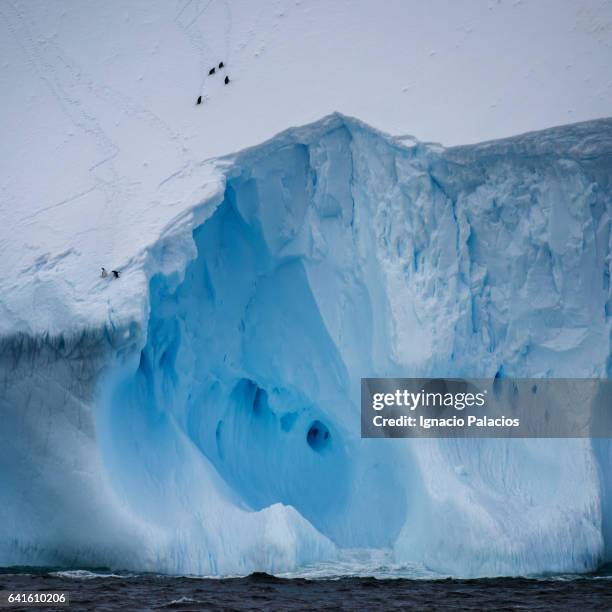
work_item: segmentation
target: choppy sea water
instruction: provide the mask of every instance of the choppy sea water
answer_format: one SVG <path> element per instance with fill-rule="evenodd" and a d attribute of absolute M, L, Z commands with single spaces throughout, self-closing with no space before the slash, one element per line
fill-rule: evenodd
<path fill-rule="evenodd" d="M 612 610 L 612 572 L 606 571 L 588 575 L 564 575 L 534 578 L 500 578 L 461 580 L 437 576 L 415 566 L 359 565 L 353 559 L 343 562 L 304 568 L 297 573 L 275 576 L 259 573 L 245 577 L 215 578 L 154 575 L 123 572 L 113 573 L 100 569 L 63 570 L 56 568 L 36 568 L 26 567 L 0 568 L 0 600 L 5 603 L 8 593 L 67 591 L 71 602 L 69 607 L 50 606 L 40 607 L 13 605 L 8 609 L 0 602 L 0 609 L 25 610 L 195 610 L 419 610 L 464 610 L 471 611 L 496 610 Z"/>

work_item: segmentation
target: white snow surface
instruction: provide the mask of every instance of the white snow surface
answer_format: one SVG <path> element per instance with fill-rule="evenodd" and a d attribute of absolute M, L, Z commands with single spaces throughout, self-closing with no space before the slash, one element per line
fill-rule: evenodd
<path fill-rule="evenodd" d="M 115 308 L 123 311 L 130 305 L 94 280 L 100 266 L 124 268 L 162 235 L 168 225 L 219 188 L 218 177 L 200 162 L 256 144 L 290 126 L 308 123 L 338 110 L 392 134 L 409 134 L 450 145 L 482 141 L 555 125 L 609 115 L 612 104 L 612 4 L 608 1 L 412 1 L 279 1 L 169 0 L 91 1 L 3 0 L 0 4 L 0 220 L 0 330 L 56 330 L 100 320 Z M 208 68 L 224 60 L 232 84 L 223 87 L 220 75 L 207 79 Z M 199 93 L 206 97 L 203 106 L 194 105 Z"/>

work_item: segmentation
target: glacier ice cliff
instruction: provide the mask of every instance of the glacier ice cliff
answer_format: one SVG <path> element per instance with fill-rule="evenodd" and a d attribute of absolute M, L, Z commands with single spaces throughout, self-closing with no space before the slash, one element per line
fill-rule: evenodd
<path fill-rule="evenodd" d="M 360 440 L 359 381 L 365 376 L 606 377 L 610 375 L 612 160 L 612 120 L 599 120 L 472 146 L 451 148 L 383 135 L 356 120 L 335 114 L 309 126 L 289 130 L 259 146 L 204 164 L 217 185 L 198 205 L 185 211 L 128 266 L 130 308 L 59 333 L 16 331 L 0 338 L 0 564 L 96 566 L 195 574 L 239 574 L 259 570 L 278 572 L 337 557 L 340 550 L 361 548 L 391 550 L 397 563 L 419 563 L 434 571 L 461 576 L 506 575 L 589 571 L 612 558 L 612 451 L 608 440 Z M 70 309 L 48 298 L 44 308 Z M 105 304 L 103 292 L 88 297 Z"/>

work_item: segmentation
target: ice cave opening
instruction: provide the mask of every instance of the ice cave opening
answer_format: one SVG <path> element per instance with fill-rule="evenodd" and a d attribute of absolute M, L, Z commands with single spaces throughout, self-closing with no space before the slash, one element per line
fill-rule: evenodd
<path fill-rule="evenodd" d="M 351 240 L 352 208 L 348 171 L 321 193 L 321 177 L 311 168 L 308 146 L 294 145 L 272 153 L 228 181 L 223 201 L 208 220 L 192 232 L 197 253 L 182 277 L 157 274 L 150 282 L 150 311 L 146 341 L 137 366 L 115 386 L 106 419 L 98 424 L 105 459 L 116 488 L 139 514 L 177 521 L 177 512 L 163 509 L 171 502 L 166 493 L 188 459 L 175 459 L 179 451 L 162 451 L 173 445 L 194 447 L 223 482 L 214 485 L 236 505 L 255 512 L 278 503 L 293 507 L 320 532 L 341 547 L 391 547 L 405 521 L 407 504 L 407 459 L 398 459 L 387 445 L 359 439 L 359 408 L 338 338 L 353 326 L 363 329 L 365 364 L 369 358 L 365 330 L 373 328 L 362 320 L 371 316 L 372 305 L 362 279 L 342 278 L 340 266 L 327 263 L 334 259 L 317 257 L 307 216 L 315 209 L 325 232 L 342 240 Z M 354 321 L 341 321 L 340 333 L 321 312 L 326 303 L 338 301 L 351 302 Z M 348 147 L 336 147 L 335 155 L 343 158 L 336 168 L 347 168 Z M 339 129 L 331 142 L 345 143 L 348 134 Z M 314 291 L 311 280 L 325 276 L 327 282 Z M 162 452 L 171 452 L 175 461 L 159 460 Z M 186 487 L 198 486 L 188 478 Z M 182 509 L 197 514 L 198 508 Z"/>

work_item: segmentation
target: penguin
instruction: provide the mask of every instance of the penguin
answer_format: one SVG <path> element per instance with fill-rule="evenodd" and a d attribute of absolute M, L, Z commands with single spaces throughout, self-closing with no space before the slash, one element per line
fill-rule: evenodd
<path fill-rule="evenodd" d="M 214 67 L 210 69 L 208 75 L 211 76 L 209 75 L 214 75 L 216 71 L 216 68 Z"/>
<path fill-rule="evenodd" d="M 219 69 L 222 69 L 224 67 L 224 63 L 225 62 L 221 61 L 218 66 Z"/>
<path fill-rule="evenodd" d="M 112 272 L 113 278 L 117 278 L 117 280 L 120 276 L 120 272 L 116 270 L 112 270 Z"/>
<path fill-rule="evenodd" d="M 202 95 L 198 96 L 196 103 L 196 105 L 200 105 L 202 102 L 202 96 L 200 96 Z"/>
<path fill-rule="evenodd" d="M 101 269 L 101 278 L 106 278 L 108 277 L 108 273 L 106 269 L 103 266 Z"/>
<path fill-rule="evenodd" d="M 228 85 L 230 82 L 229 76 L 226 76 L 224 80 L 225 85 Z"/>

